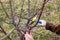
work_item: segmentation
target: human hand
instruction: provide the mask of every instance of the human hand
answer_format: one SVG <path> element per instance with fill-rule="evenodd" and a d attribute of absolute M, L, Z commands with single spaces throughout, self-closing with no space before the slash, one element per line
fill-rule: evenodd
<path fill-rule="evenodd" d="M 31 33 L 29 34 L 27 31 L 25 35 L 25 40 L 34 40 Z"/>

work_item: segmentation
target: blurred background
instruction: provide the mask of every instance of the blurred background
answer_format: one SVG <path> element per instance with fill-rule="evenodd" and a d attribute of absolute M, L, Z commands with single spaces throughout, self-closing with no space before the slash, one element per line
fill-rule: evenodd
<path fill-rule="evenodd" d="M 45 20 L 49 22 L 54 22 L 52 23 L 56 24 L 60 23 L 60 0 L 49 0 L 49 1 L 46 5 L 44 9 L 43 14 L 42 13 L 41 19 Z M 56 33 L 53 33 L 45 29 L 45 27 L 38 27 L 37 29 L 37 27 L 32 30 L 38 33 L 34 34 L 36 33 L 32 33 L 34 39 L 37 40 L 60 40 L 60 36 L 55 34 Z M 28 0 L 24 0 L 24 2 L 23 11 L 21 12 L 22 4 L 22 0 L 13 0 L 14 2 L 14 7 L 15 15 L 15 19 L 18 20 L 17 16 L 18 18 L 20 14 L 20 12 L 22 13 L 21 16 L 26 17 L 27 17 L 26 14 L 27 16 L 28 4 Z M 2 27 L 6 32 L 7 34 L 14 26 L 11 24 L 7 24 L 3 21 L 8 21 L 10 19 L 7 18 L 5 13 L 3 9 L 2 10 L 1 2 L 0 4 L 0 24 Z M 40 8 L 43 2 L 43 0 L 30 0 L 30 15 L 34 14 L 38 9 L 39 8 Z M 11 13 L 10 15 L 11 12 L 10 9 L 10 5 L 9 1 L 11 0 L 1 0 L 4 6 L 4 7 L 6 10 L 10 18 L 11 17 Z M 17 35 L 16 31 L 14 30 L 10 35 L 11 38 L 13 38 L 13 40 L 17 40 L 15 38 L 17 37 L 14 35 Z M 22 18 L 20 23 L 22 24 L 20 24 L 22 29 L 25 25 L 27 20 L 23 19 Z M 4 36 L 4 33 L 0 31 L 0 38 Z M 6 40 L 10 40 L 7 38 L 3 39 Z M 36 6 L 35 8 L 33 7 Z M 36 1 L 36 5 L 35 3 Z M 1 29 L 0 28 L 0 30 L 1 30 Z"/>

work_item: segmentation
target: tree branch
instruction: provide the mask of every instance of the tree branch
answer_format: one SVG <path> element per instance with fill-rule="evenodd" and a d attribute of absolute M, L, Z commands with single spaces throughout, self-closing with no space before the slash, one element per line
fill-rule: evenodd
<path fill-rule="evenodd" d="M 5 8 L 4 7 L 3 2 L 2 4 L 1 0 L 0 1 L 0 3 L 3 10 L 8 18 L 9 18 L 9 16 Z"/>
<path fill-rule="evenodd" d="M 28 0 L 28 18 L 30 18 L 30 4 L 30 0 Z M 30 19 L 27 21 L 26 27 L 29 23 L 30 21 Z"/>
<path fill-rule="evenodd" d="M 21 9 L 19 19 L 19 23 L 18 21 L 17 27 L 19 25 L 22 13 L 24 4 L 24 0 L 22 0 L 22 5 Z"/>
<path fill-rule="evenodd" d="M 44 5 L 48 2 L 45 2 L 48 0 L 44 0 L 44 1 L 42 5 L 41 10 L 38 12 L 40 13 L 38 19 L 36 23 L 32 28 L 31 26 L 31 29 L 35 27 L 36 27 L 36 26 L 42 15 L 44 7 L 46 6 Z"/>
<path fill-rule="evenodd" d="M 37 4 L 37 0 L 35 0 L 34 3 L 34 8 L 36 8 Z"/>
<path fill-rule="evenodd" d="M 13 24 L 15 24 L 14 15 L 14 5 L 13 0 L 10 0 L 10 4 L 11 14 Z"/>
<path fill-rule="evenodd" d="M 1 26 L 0 27 L 1 28 L 3 33 L 6 35 L 7 35 L 7 34 Z M 12 40 L 8 35 L 7 37 L 11 40 Z"/>

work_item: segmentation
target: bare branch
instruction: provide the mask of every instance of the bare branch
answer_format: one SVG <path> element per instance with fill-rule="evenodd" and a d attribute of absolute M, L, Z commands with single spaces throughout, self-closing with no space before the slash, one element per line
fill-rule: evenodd
<path fill-rule="evenodd" d="M 22 0 L 22 8 L 20 9 L 23 9 L 24 4 L 24 0 Z"/>
<path fill-rule="evenodd" d="M 28 0 L 28 19 L 30 16 L 30 0 Z"/>
<path fill-rule="evenodd" d="M 38 10 L 38 12 L 36 12 L 30 19 L 29 17 L 28 23 L 27 21 L 26 28 L 24 29 L 29 30 L 30 30 L 36 26 L 41 16 L 46 3 L 46 1 L 44 0 L 44 1 L 41 8 Z M 36 14 L 39 12 L 40 13 L 37 21 L 35 25 L 31 27 L 30 25 L 32 24 L 29 25 L 29 23 L 31 19 L 32 18 L 36 15 L 38 15 Z"/>
<path fill-rule="evenodd" d="M 0 28 L 1 28 L 3 33 L 6 35 L 7 35 L 7 34 L 4 29 L 0 26 Z M 7 37 L 11 40 L 12 40 L 8 35 Z"/>
<path fill-rule="evenodd" d="M 22 7 L 20 13 L 19 21 L 17 25 L 15 22 L 14 16 L 15 18 L 14 13 L 14 7 L 13 0 L 10 0 L 10 4 L 11 14 L 12 20 L 14 27 L 10 32 L 0 39 L 1 40 L 5 39 L 4 38 L 9 36 L 13 31 L 15 29 L 20 33 L 24 35 L 27 30 L 28 30 L 28 32 L 32 32 L 30 31 L 33 27 L 34 28 L 37 24 L 37 22 L 36 23 L 32 28 L 32 25 L 29 25 L 29 24 L 31 20 L 35 15 L 40 14 L 37 16 L 39 16 L 37 21 L 38 21 L 39 21 L 41 16 L 43 12 L 43 10 L 45 6 L 45 5 L 48 1 L 49 0 L 44 0 L 44 1 L 41 8 L 38 9 L 36 13 L 32 16 L 30 16 L 30 0 L 28 0 L 28 18 L 21 17 L 21 13 L 22 13 L 23 10 L 24 0 L 22 0 Z M 23 18 L 28 20 L 26 25 L 25 29 L 20 29 L 18 26 L 20 22 L 20 19 Z M 36 1 L 38 0 L 35 0 L 35 3 L 38 3 Z M 34 32 L 37 34 L 38 34 L 38 33 Z M 36 4 L 35 5 L 36 7 Z M 30 30 L 29 29 L 30 27 Z M 41 34 L 39 34 L 39 35 L 40 35 Z M 23 37 L 24 37 L 24 36 L 23 35 Z"/>
<path fill-rule="evenodd" d="M 39 10 L 40 12 L 42 8 L 38 8 L 37 12 L 30 17 L 29 19 L 31 20 L 34 16 L 38 14 Z M 45 0 L 47 1 L 43 0 L 45 1 L 46 4 L 49 0 Z"/>
<path fill-rule="evenodd" d="M 3 21 L 8 24 L 13 24 L 11 22 L 7 22 Z"/>
<path fill-rule="evenodd" d="M 31 20 L 35 15 L 37 15 L 40 10 L 42 9 L 40 8 L 39 7 L 36 13 L 35 13 L 31 16 L 29 16 L 31 17 L 27 19 Z"/>
<path fill-rule="evenodd" d="M 35 27 L 36 27 L 36 26 L 42 15 L 44 7 L 45 7 L 46 1 L 47 0 L 44 0 L 43 4 L 42 5 L 41 10 L 38 12 L 40 13 L 38 19 L 36 23 L 31 29 Z"/>
<path fill-rule="evenodd" d="M 28 0 L 28 16 L 29 20 L 27 22 L 26 26 L 29 24 L 30 20 L 30 0 Z"/>
<path fill-rule="evenodd" d="M 19 23 L 18 21 L 17 27 L 19 25 L 22 13 L 24 4 L 24 0 L 22 0 L 22 5 L 21 9 L 19 19 Z"/>
<path fill-rule="evenodd" d="M 14 5 L 13 0 L 10 0 L 10 4 L 11 14 L 13 25 L 15 23 L 14 16 Z"/>
<path fill-rule="evenodd" d="M 7 37 L 15 30 L 16 30 L 21 33 L 24 34 L 24 31 L 20 29 L 19 30 L 19 26 L 18 28 L 15 24 L 14 26 L 16 26 L 12 29 L 11 29 L 9 33 L 4 36 L 5 37 L 0 38 L 0 40 L 2 40 Z"/>
<path fill-rule="evenodd" d="M 35 0 L 34 3 L 34 7 L 35 9 L 37 5 L 35 4 L 37 4 L 37 0 Z"/>
<path fill-rule="evenodd" d="M 24 17 L 21 16 L 22 19 L 30 20 L 28 18 Z"/>
<path fill-rule="evenodd" d="M 3 2 L 2 4 L 1 0 L 0 1 L 0 3 L 3 10 L 8 18 L 9 18 L 9 16 L 5 8 L 4 7 Z"/>

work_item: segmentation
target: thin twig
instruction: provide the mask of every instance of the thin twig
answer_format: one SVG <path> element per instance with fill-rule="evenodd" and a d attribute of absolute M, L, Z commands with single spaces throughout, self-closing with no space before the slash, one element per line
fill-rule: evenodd
<path fill-rule="evenodd" d="M 4 29 L 0 26 L 0 28 L 1 28 L 3 33 L 6 35 L 7 35 L 7 34 Z M 12 40 L 8 35 L 7 37 L 11 40 Z"/>
<path fill-rule="evenodd" d="M 40 11 L 38 12 L 40 13 L 38 19 L 36 23 L 31 29 L 35 27 L 36 27 L 36 26 L 42 15 L 43 11 L 44 8 L 46 3 L 47 3 L 46 0 L 44 0 L 44 2 L 42 6 Z"/>
<path fill-rule="evenodd" d="M 0 3 L 3 10 L 8 18 L 9 18 L 9 16 L 5 8 L 4 7 L 3 2 L 2 4 L 1 0 L 0 1 Z"/>
<path fill-rule="evenodd" d="M 10 0 L 10 4 L 11 14 L 13 25 L 15 23 L 14 16 L 14 5 L 13 0 Z"/>
<path fill-rule="evenodd" d="M 19 25 L 22 13 L 24 4 L 24 0 L 22 0 L 22 5 L 21 9 L 19 19 L 19 23 L 18 21 L 17 27 Z"/>
<path fill-rule="evenodd" d="M 28 19 L 30 16 L 30 0 L 28 0 Z"/>
<path fill-rule="evenodd" d="M 9 33 L 4 36 L 5 37 L 0 38 L 0 40 L 4 40 L 4 38 L 8 37 L 13 31 L 15 28 L 15 26 Z"/>
<path fill-rule="evenodd" d="M 34 8 L 38 7 L 37 6 L 37 0 L 35 0 L 34 3 Z"/>
<path fill-rule="evenodd" d="M 30 0 L 28 0 L 28 18 L 30 18 L 30 4 Z M 29 23 L 30 21 L 30 19 L 27 21 L 26 27 Z"/>

